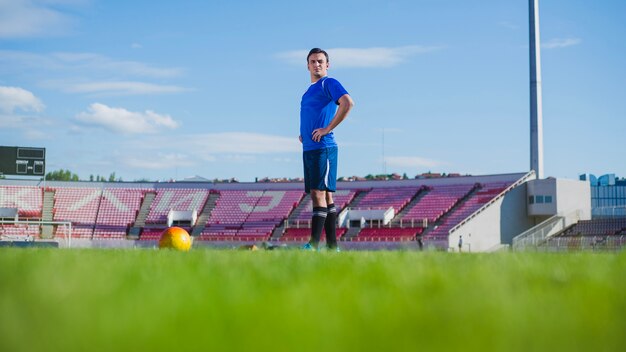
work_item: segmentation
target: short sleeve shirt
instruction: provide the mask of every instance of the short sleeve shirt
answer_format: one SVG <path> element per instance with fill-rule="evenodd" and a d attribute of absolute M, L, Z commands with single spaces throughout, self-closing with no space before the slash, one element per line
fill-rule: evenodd
<path fill-rule="evenodd" d="M 318 142 L 312 141 L 312 134 L 315 129 L 327 127 L 335 115 L 337 110 L 338 100 L 344 95 L 348 93 L 340 83 L 336 79 L 324 77 L 311 85 L 302 97 L 300 115 L 300 134 L 302 138 L 303 150 L 305 151 L 337 146 L 335 141 L 333 132 L 326 135 Z"/>

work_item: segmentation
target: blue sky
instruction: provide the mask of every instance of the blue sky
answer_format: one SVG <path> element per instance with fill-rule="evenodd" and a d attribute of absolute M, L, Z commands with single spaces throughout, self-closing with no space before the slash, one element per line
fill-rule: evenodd
<path fill-rule="evenodd" d="M 0 145 L 47 147 L 47 170 L 68 169 L 85 179 L 92 175 L 115 174 L 127 181 L 145 178 L 153 180 L 180 179 L 195 175 L 251 181 L 256 177 L 299 177 L 302 173 L 298 126 L 300 98 L 310 83 L 305 55 L 311 47 L 322 47 L 331 53 L 329 75 L 341 80 L 357 104 L 347 120 L 334 131 L 340 146 L 339 176 L 398 172 L 413 176 L 426 171 L 480 175 L 528 171 L 529 165 L 528 1 L 519 0 L 308 1 L 192 1 L 0 0 Z M 545 176 L 576 178 L 582 173 L 604 174 L 610 172 L 626 177 L 626 1 L 540 0 Z"/>

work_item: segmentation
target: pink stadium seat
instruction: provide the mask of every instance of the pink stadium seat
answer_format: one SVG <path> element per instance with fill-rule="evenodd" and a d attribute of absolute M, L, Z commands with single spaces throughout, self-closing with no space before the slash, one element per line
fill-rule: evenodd
<path fill-rule="evenodd" d="M 150 211 L 146 220 L 146 224 L 166 224 L 168 214 L 170 210 L 181 211 L 191 211 L 196 210 L 199 215 L 209 195 L 209 190 L 205 189 L 166 188 L 158 188 L 156 196 L 152 203 Z"/>
<path fill-rule="evenodd" d="M 148 189 L 132 188 L 111 188 L 103 190 L 97 217 L 96 225 L 93 236 L 94 239 L 121 239 L 126 237 L 127 230 L 134 221 L 144 196 Z"/>
<path fill-rule="evenodd" d="M 411 241 L 415 240 L 417 234 L 421 234 L 424 230 L 421 228 L 404 228 L 385 227 L 381 228 L 362 228 L 357 237 L 352 240 L 361 241 Z"/>
<path fill-rule="evenodd" d="M 141 240 L 159 240 L 162 233 L 165 229 L 165 226 L 164 228 L 160 228 L 156 229 L 148 228 L 143 229 L 139 238 Z"/>
<path fill-rule="evenodd" d="M 0 236 L 28 236 L 35 237 L 39 236 L 39 226 L 31 224 L 26 224 L 20 223 L 22 224 L 0 224 Z"/>
<path fill-rule="evenodd" d="M 144 241 L 157 241 L 160 239 L 161 235 L 167 228 L 168 227 L 164 226 L 162 227 L 148 228 L 144 228 L 141 233 L 139 237 L 139 240 Z M 189 234 L 192 228 L 186 227 L 181 228 L 185 229 Z"/>
<path fill-rule="evenodd" d="M 77 238 L 100 239 L 121 239 L 125 238 L 129 225 L 134 221 L 144 195 L 147 189 L 131 188 L 71 188 L 57 187 L 55 191 L 54 213 L 53 220 L 58 221 L 72 221 L 72 236 Z"/>
<path fill-rule="evenodd" d="M 273 231 L 291 212 L 300 201 L 304 195 L 303 191 L 289 190 L 276 190 L 256 191 L 234 190 L 219 191 L 220 195 L 205 228 L 197 240 L 223 240 L 227 238 L 244 241 L 268 239 Z"/>
<path fill-rule="evenodd" d="M 396 213 L 400 212 L 411 200 L 421 188 L 407 187 L 399 187 L 395 188 L 376 188 L 371 190 L 362 198 L 356 208 L 386 209 L 393 207 Z"/>
<path fill-rule="evenodd" d="M 471 191 L 476 186 L 469 184 L 464 185 L 456 185 L 438 186 L 431 189 L 403 216 L 403 220 L 412 220 L 421 221 L 427 218 L 429 223 L 434 223 L 454 206 L 457 202 Z"/>
<path fill-rule="evenodd" d="M 0 186 L 0 208 L 18 208 L 18 217 L 41 217 L 42 205 L 43 192 L 40 187 L 28 186 Z"/>
<path fill-rule="evenodd" d="M 337 208 L 338 213 L 348 205 L 354 198 L 357 192 L 358 191 L 352 190 L 338 190 L 333 194 L 333 199 Z M 313 208 L 312 200 L 309 198 L 302 212 L 297 216 L 296 221 L 307 222 L 311 220 Z"/>
<path fill-rule="evenodd" d="M 604 219 L 582 220 L 570 228 L 563 232 L 560 236 L 565 237 L 570 237 L 581 236 L 585 237 L 602 236 L 613 236 L 622 235 L 626 230 L 626 218 L 607 218 L 609 219 Z"/>
<path fill-rule="evenodd" d="M 481 184 L 480 189 L 469 197 L 437 226 L 430 234 L 433 236 L 447 236 L 450 230 L 451 229 L 483 206 L 505 190 L 510 184 L 501 183 Z"/>
<path fill-rule="evenodd" d="M 72 236 L 78 238 L 92 238 L 93 234 L 93 230 L 96 222 L 97 211 L 101 196 L 102 190 L 98 188 L 64 188 L 60 187 L 55 189 L 55 193 L 54 214 L 53 219 L 56 221 L 69 221 L 73 223 L 72 232 Z"/>
<path fill-rule="evenodd" d="M 280 237 L 280 241 L 289 242 L 306 242 L 309 240 L 311 233 L 311 228 L 288 228 L 284 234 Z M 337 228 L 336 233 L 338 240 L 347 232 L 347 228 Z M 322 232 L 321 241 L 325 243 L 325 231 Z"/>

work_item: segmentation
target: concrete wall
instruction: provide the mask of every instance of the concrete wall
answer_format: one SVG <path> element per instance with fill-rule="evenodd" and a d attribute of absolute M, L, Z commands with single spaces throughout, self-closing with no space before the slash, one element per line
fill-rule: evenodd
<path fill-rule="evenodd" d="M 527 182 L 527 198 L 528 196 L 527 205 L 528 216 L 552 216 L 557 214 L 557 204 L 556 206 L 557 194 L 556 179 L 543 179 L 541 180 L 534 180 Z M 545 200 L 549 198 L 549 202 Z"/>
<path fill-rule="evenodd" d="M 543 216 L 541 219 L 529 217 L 527 213 L 527 209 L 526 205 L 527 195 L 526 182 L 505 195 L 503 202 L 500 209 L 501 215 L 501 221 L 499 222 L 501 230 L 501 243 L 506 244 L 512 244 L 512 239 L 516 236 L 548 218 Z"/>
<path fill-rule="evenodd" d="M 562 179 L 557 179 L 557 212 L 560 214 L 565 214 L 577 211 L 581 220 L 591 220 L 591 194 L 590 185 L 587 181 L 582 181 Z"/>
<path fill-rule="evenodd" d="M 579 212 L 581 220 L 591 219 L 591 192 L 589 183 L 585 181 L 549 178 L 551 179 L 535 180 L 527 182 L 527 207 L 529 216 L 549 217 L 555 215 L 562 215 L 574 212 Z M 550 201 L 546 203 L 546 197 L 550 197 Z M 540 198 L 541 202 L 537 201 Z"/>
<path fill-rule="evenodd" d="M 504 196 L 497 200 L 450 234 L 449 241 L 449 247 L 457 251 L 458 247 L 459 236 L 463 237 L 463 250 L 474 252 L 491 250 L 497 248 L 502 244 L 511 244 L 514 237 L 530 228 L 535 224 L 533 219 L 527 216 L 526 207 L 526 184 L 524 183 L 507 192 Z"/>
<path fill-rule="evenodd" d="M 591 203 L 589 182 L 563 179 L 546 179 L 542 180 L 530 180 L 511 190 L 450 234 L 449 241 L 449 247 L 457 250 L 460 235 L 463 239 L 463 251 L 487 251 L 496 247 L 500 244 L 511 244 L 514 237 L 557 214 L 565 215 L 574 213 L 577 219 L 586 220 L 591 218 Z M 551 202 L 536 203 L 530 204 L 528 200 L 530 195 L 551 196 Z"/>

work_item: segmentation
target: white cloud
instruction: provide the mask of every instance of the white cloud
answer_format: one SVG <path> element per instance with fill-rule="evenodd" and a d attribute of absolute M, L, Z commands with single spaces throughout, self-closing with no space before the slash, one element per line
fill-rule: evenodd
<path fill-rule="evenodd" d="M 176 93 L 187 91 L 189 90 L 182 87 L 170 85 L 161 85 L 141 82 L 125 81 L 110 81 L 108 82 L 69 83 L 52 82 L 51 86 L 57 86 L 67 92 L 74 93 L 92 93 L 101 94 L 124 95 L 151 94 Z"/>
<path fill-rule="evenodd" d="M 72 69 L 83 68 L 90 70 L 97 70 L 118 73 L 124 73 L 130 75 L 161 78 L 180 76 L 184 71 L 180 68 L 163 68 L 155 67 L 139 62 L 133 61 L 115 60 L 102 55 L 91 53 L 56 52 L 49 55 L 50 59 L 64 65 L 69 65 Z"/>
<path fill-rule="evenodd" d="M 542 43 L 541 47 L 545 49 L 566 48 L 564 47 L 574 46 L 579 44 L 583 41 L 582 40 L 578 38 L 556 38 Z"/>
<path fill-rule="evenodd" d="M 115 108 L 99 103 L 95 103 L 90 105 L 87 112 L 82 112 L 75 116 L 76 120 L 87 125 L 102 127 L 111 131 L 126 134 L 136 134 L 155 133 L 161 128 L 173 129 L 178 127 L 179 123 L 173 119 L 168 115 L 161 115 L 149 110 L 143 112 L 132 112 L 122 108 Z"/>
<path fill-rule="evenodd" d="M 76 5 L 77 1 L 55 1 L 48 1 L 26 0 L 2 0 L 0 3 L 0 38 L 16 38 L 37 37 L 55 35 L 66 33 L 70 29 L 74 22 L 73 18 L 61 12 L 51 5 Z"/>
<path fill-rule="evenodd" d="M 54 122 L 49 118 L 42 117 L 37 115 L 21 114 L 6 114 L 0 113 L 0 129 L 4 130 L 0 132 L 5 132 L 4 129 L 15 129 L 23 131 L 27 131 L 33 128 L 43 128 L 48 130 L 54 126 Z"/>
<path fill-rule="evenodd" d="M 429 46 L 409 45 L 411 46 L 393 47 L 351 48 L 335 48 L 327 49 L 330 59 L 331 67 L 340 68 L 344 68 L 393 67 L 406 61 L 411 57 L 420 54 L 432 52 L 443 48 L 438 46 Z M 306 65 L 306 57 L 309 50 L 296 50 L 294 51 L 283 52 L 275 55 L 280 59 L 291 64 L 298 65 Z"/>
<path fill-rule="evenodd" d="M 134 61 L 118 60 L 102 55 L 93 53 L 75 52 L 61 52 L 41 54 L 22 51 L 0 50 L 0 64 L 5 67 L 10 67 L 14 69 L 45 71 L 64 71 L 83 76 L 93 77 L 99 74 L 132 76 L 158 78 L 168 78 L 181 76 L 184 72 L 183 68 L 173 67 L 156 67 L 146 63 Z"/>
<path fill-rule="evenodd" d="M 0 114 L 0 128 L 4 129 L 15 128 L 20 128 L 23 124 L 25 122 L 25 118 L 22 116 L 15 115 L 11 114 Z"/>
<path fill-rule="evenodd" d="M 202 151 L 208 154 L 260 154 L 283 153 L 301 152 L 301 145 L 297 138 L 246 132 L 226 132 L 222 133 L 213 133 L 189 136 L 186 140 L 189 146 L 197 150 Z"/>
<path fill-rule="evenodd" d="M 8 113 L 12 113 L 17 109 L 28 111 L 41 112 L 44 108 L 44 104 L 31 92 L 18 87 L 14 87 L 0 86 L 0 110 Z"/>
<path fill-rule="evenodd" d="M 20 134 L 22 139 L 31 140 L 42 140 L 48 138 L 52 122 L 49 118 L 42 117 L 40 113 L 44 110 L 45 106 L 34 94 L 24 89 L 17 87 L 10 87 L 0 86 L 0 130 L 4 132 L 11 129 L 16 131 L 7 132 L 13 135 Z"/>
<path fill-rule="evenodd" d="M 227 163 L 250 164 L 265 160 L 276 162 L 288 163 L 299 159 L 286 156 L 285 153 L 301 153 L 301 145 L 296 138 L 265 134 L 245 132 L 226 132 L 222 133 L 187 134 L 183 136 L 170 133 L 167 137 L 159 136 L 138 136 L 132 140 L 126 139 L 116 145 L 126 151 L 121 155 L 116 156 L 117 163 L 137 169 L 164 170 L 176 168 L 188 168 L 211 163 Z M 168 143 L 163 143 L 163 138 L 174 142 Z"/>
<path fill-rule="evenodd" d="M 146 155 L 136 156 L 126 156 L 121 158 L 122 163 L 127 166 L 140 169 L 150 169 L 154 170 L 165 169 L 169 169 L 179 167 L 188 167 L 195 166 L 197 163 L 192 160 L 188 155 L 179 153 L 160 153 L 150 153 Z"/>
<path fill-rule="evenodd" d="M 11 73 L 26 72 L 44 77 L 66 77 L 59 79 L 53 78 L 39 82 L 40 86 L 69 93 L 74 93 L 98 95 L 127 95 L 150 94 L 167 94 L 185 92 L 193 89 L 170 84 L 152 83 L 133 79 L 131 77 L 164 78 L 170 78 L 179 76 L 183 74 L 183 69 L 174 67 L 155 67 L 141 62 L 117 60 L 101 55 L 90 53 L 63 53 L 41 54 L 18 51 L 6 51 L 0 50 L 0 75 L 6 72 Z M 127 77 L 132 79 L 119 80 L 114 77 Z"/>
<path fill-rule="evenodd" d="M 420 157 L 412 156 L 389 156 L 385 158 L 387 165 L 392 166 L 417 169 L 422 168 L 431 168 L 439 166 L 446 164 L 439 161 Z"/>
<path fill-rule="evenodd" d="M 43 140 L 51 139 L 54 138 L 50 135 L 49 131 L 45 131 L 33 128 L 27 128 L 29 129 L 25 129 L 24 134 L 23 134 L 26 139 L 31 140 L 38 140 L 36 141 Z"/>
<path fill-rule="evenodd" d="M 5 133 L 6 136 L 23 142 L 26 141 L 37 142 L 53 140 L 59 136 L 59 131 L 54 129 L 59 126 L 52 120 L 36 116 L 8 115 L 0 114 L 0 134 Z M 5 138 L 1 135 L 0 135 L 0 140 Z"/>

